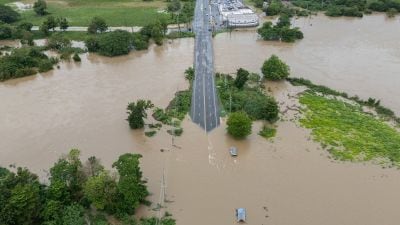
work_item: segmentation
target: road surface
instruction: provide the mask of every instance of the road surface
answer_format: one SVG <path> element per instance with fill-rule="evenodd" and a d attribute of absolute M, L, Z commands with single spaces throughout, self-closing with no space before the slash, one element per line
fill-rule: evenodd
<path fill-rule="evenodd" d="M 211 18 L 211 8 L 209 4 L 209 0 L 197 0 L 196 3 L 194 20 L 193 25 L 193 30 L 196 34 L 195 41 L 194 63 L 195 73 L 195 78 L 193 82 L 192 100 L 191 109 L 191 117 L 194 123 L 198 124 L 201 127 L 207 132 L 208 132 L 219 126 L 220 122 L 219 114 L 218 99 L 215 85 L 214 74 L 213 46 L 212 43 L 212 28 L 210 24 Z"/>

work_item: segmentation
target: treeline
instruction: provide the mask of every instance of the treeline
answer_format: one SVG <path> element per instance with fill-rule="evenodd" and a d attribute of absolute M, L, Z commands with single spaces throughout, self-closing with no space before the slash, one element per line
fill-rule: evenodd
<path fill-rule="evenodd" d="M 400 12 L 400 2 L 395 0 L 378 0 L 369 2 L 365 0 L 331 0 L 327 1 L 311 0 L 291 0 L 292 4 L 299 7 L 310 10 L 319 11 L 319 10 L 326 11 L 325 14 L 328 16 L 344 16 L 361 17 L 365 14 L 371 13 L 373 11 L 383 12 L 387 12 L 388 16 L 393 16 Z"/>
<path fill-rule="evenodd" d="M 300 39 L 303 39 L 303 33 L 297 27 L 293 28 L 291 28 L 290 16 L 286 15 L 281 15 L 278 20 L 278 21 L 274 26 L 271 21 L 264 22 L 264 23 L 261 28 L 257 29 L 258 34 L 262 37 L 263 40 L 277 40 L 287 42 L 293 42 Z"/>
<path fill-rule="evenodd" d="M 94 18 L 92 23 L 93 25 L 89 26 L 88 31 L 93 34 L 95 34 L 86 39 L 85 43 L 87 48 L 89 52 L 97 52 L 100 54 L 107 56 L 116 56 L 120 55 L 127 54 L 133 49 L 136 50 L 140 50 L 147 49 L 149 45 L 149 41 L 152 40 L 158 45 L 162 45 L 163 41 L 166 36 L 167 28 L 168 23 L 164 20 L 158 20 L 154 23 L 144 26 L 139 32 L 135 32 L 131 33 L 126 31 L 120 30 L 109 32 L 103 32 L 107 30 L 107 25 L 99 18 Z"/>
<path fill-rule="evenodd" d="M 84 225 L 89 224 L 104 225 L 109 224 L 106 218 L 112 215 L 120 220 L 120 224 L 127 225 L 153 225 L 157 224 L 172 225 L 176 222 L 168 215 L 160 221 L 154 218 L 137 221 L 131 216 L 141 204 L 149 204 L 146 199 L 149 194 L 138 162 L 142 155 L 128 153 L 121 155 L 112 166 L 118 171 L 114 174 L 104 168 L 96 157 L 92 156 L 84 164 L 80 160 L 80 150 L 72 149 L 67 156 L 59 159 L 50 170 L 49 183 L 41 183 L 37 175 L 24 168 L 16 167 L 16 173 L 0 166 L 0 220 L 0 224 L 20 224 L 73 225 Z"/>
<path fill-rule="evenodd" d="M 0 58 L 0 81 L 8 80 L 9 79 L 27 76 L 35 74 L 38 72 L 45 72 L 51 70 L 58 61 L 58 59 L 53 57 L 49 57 L 41 51 L 44 49 L 37 47 L 33 47 L 28 46 L 17 49 L 13 49 L 10 54 L 7 53 L 6 55 Z"/>

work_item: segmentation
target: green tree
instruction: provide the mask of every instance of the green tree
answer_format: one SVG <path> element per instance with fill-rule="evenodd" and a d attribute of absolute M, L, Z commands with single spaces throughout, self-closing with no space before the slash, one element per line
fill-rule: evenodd
<path fill-rule="evenodd" d="M 144 202 L 149 193 L 145 184 L 145 181 L 142 180 L 142 173 L 139 164 L 139 160 L 142 156 L 138 154 L 127 153 L 120 156 L 117 161 L 113 163 L 113 168 L 117 169 L 119 176 L 118 185 L 117 183 L 119 196 L 117 203 L 118 205 L 118 214 L 133 214 L 135 209 L 139 206 L 140 203 Z"/>
<path fill-rule="evenodd" d="M 49 39 L 48 37 L 48 41 L 47 45 L 50 49 L 59 50 L 60 50 L 71 47 L 72 45 L 71 41 L 66 37 L 64 36 L 60 33 L 54 33 Z"/>
<path fill-rule="evenodd" d="M 44 35 L 48 36 L 49 34 L 49 27 L 46 21 L 45 21 L 40 25 L 39 29 Z"/>
<path fill-rule="evenodd" d="M 37 219 L 39 215 L 41 206 L 41 196 L 43 192 L 37 176 L 25 168 L 18 167 L 16 174 L 7 170 L 3 169 L 0 178 L 0 224 L 33 224 Z"/>
<path fill-rule="evenodd" d="M 130 33 L 126 31 L 120 30 L 116 30 L 116 31 L 104 33 L 98 37 L 98 52 L 103 55 L 110 56 L 116 56 L 126 54 L 128 54 L 132 47 L 132 37 Z"/>
<path fill-rule="evenodd" d="M 234 79 L 234 84 L 238 89 L 242 89 L 249 78 L 250 73 L 246 70 L 242 68 L 239 68 L 237 71 L 235 81 Z"/>
<path fill-rule="evenodd" d="M 131 129 L 136 129 L 143 128 L 144 126 L 144 122 L 143 118 L 147 118 L 146 108 L 147 109 L 151 108 L 154 106 L 148 99 L 147 101 L 143 100 L 139 100 L 135 103 L 129 103 L 127 107 L 128 113 L 128 119 L 129 125 Z"/>
<path fill-rule="evenodd" d="M 278 27 L 290 27 L 291 25 L 290 18 L 289 16 L 285 14 L 286 15 L 282 15 L 280 16 L 276 25 Z"/>
<path fill-rule="evenodd" d="M 181 8 L 181 2 L 178 0 L 173 0 L 167 4 L 167 10 L 170 12 L 176 12 L 180 10 Z"/>
<path fill-rule="evenodd" d="M 58 21 L 52 16 L 48 16 L 45 22 L 43 23 L 46 23 L 48 28 L 48 29 L 52 29 L 54 31 L 55 29 L 58 25 Z"/>
<path fill-rule="evenodd" d="M 63 213 L 62 221 L 62 225 L 86 225 L 86 222 L 84 216 L 84 210 L 82 206 L 77 204 L 73 204 L 69 206 L 68 206 Z"/>
<path fill-rule="evenodd" d="M 271 16 L 278 15 L 281 11 L 284 6 L 283 5 L 281 1 L 279 0 L 272 0 L 268 7 L 265 9 L 264 10 L 266 14 L 266 15 Z"/>
<path fill-rule="evenodd" d="M 69 24 L 66 18 L 60 18 L 59 21 L 60 30 L 63 30 L 64 31 L 68 29 L 69 25 Z"/>
<path fill-rule="evenodd" d="M 11 26 L 7 24 L 0 24 L 0 40 L 2 40 L 12 38 L 13 34 L 13 30 Z"/>
<path fill-rule="evenodd" d="M 273 80 L 280 80 L 284 79 L 288 77 L 290 73 L 290 69 L 288 65 L 279 59 L 276 55 L 272 55 L 269 59 L 265 61 L 261 69 L 263 74 L 266 79 Z"/>
<path fill-rule="evenodd" d="M 40 16 L 46 15 L 47 13 L 46 8 L 47 10 L 47 3 L 43 0 L 38 0 L 34 3 L 33 7 L 36 14 Z"/>
<path fill-rule="evenodd" d="M 100 32 L 100 33 L 105 32 L 108 28 L 108 26 L 106 22 L 103 18 L 98 17 L 94 17 L 91 21 L 88 27 L 88 32 L 92 34 L 94 34 Z"/>
<path fill-rule="evenodd" d="M 18 29 L 27 31 L 31 31 L 31 30 L 33 26 L 33 24 L 29 22 L 22 22 L 22 23 L 18 25 Z"/>
<path fill-rule="evenodd" d="M 52 185 L 54 181 L 64 184 L 70 195 L 70 200 L 78 202 L 82 199 L 83 195 L 83 190 L 82 192 L 84 182 L 86 181 L 86 177 L 84 173 L 82 168 L 82 164 L 79 158 L 81 152 L 77 149 L 72 149 L 69 153 L 66 158 L 62 158 L 58 160 L 50 170 L 50 181 Z"/>
<path fill-rule="evenodd" d="M 107 171 L 102 171 L 101 173 L 95 176 L 90 177 L 85 184 L 84 189 L 85 196 L 90 200 L 96 209 L 103 210 L 107 208 L 111 208 L 115 201 L 119 201 L 116 199 L 117 193 L 117 185 L 115 179 L 110 176 Z"/>
<path fill-rule="evenodd" d="M 251 134 L 252 121 L 251 120 L 245 112 L 241 111 L 237 112 L 235 112 L 230 114 L 227 121 L 227 130 L 229 134 L 236 138 L 244 138 L 250 134 Z"/>
<path fill-rule="evenodd" d="M 5 5 L 0 5 L 0 22 L 8 23 L 12 23 L 18 21 L 20 17 L 19 13 L 14 10 L 10 7 Z"/>

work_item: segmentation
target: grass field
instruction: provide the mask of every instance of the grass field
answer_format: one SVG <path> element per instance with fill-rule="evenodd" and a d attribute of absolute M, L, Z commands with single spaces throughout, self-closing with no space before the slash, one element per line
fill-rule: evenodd
<path fill-rule="evenodd" d="M 360 106 L 356 104 L 351 104 L 335 98 L 330 98 L 310 92 L 307 92 L 300 97 L 300 103 L 306 107 L 304 118 L 300 120 L 301 124 L 307 128 L 312 129 L 312 134 L 315 140 L 321 142 L 335 158 L 342 160 L 359 161 L 366 161 L 376 159 L 387 159 L 393 164 L 400 167 L 400 133 L 391 126 L 369 114 L 363 112 Z"/>
<path fill-rule="evenodd" d="M 166 3 L 160 0 L 153 1 L 125 0 L 49 0 L 47 2 L 49 15 L 57 17 L 63 17 L 67 18 L 71 26 L 87 26 L 93 17 L 98 16 L 105 19 L 109 26 L 142 26 L 152 22 L 160 18 L 169 18 L 169 15 L 165 13 L 158 13 L 157 11 L 165 9 Z M 35 25 L 40 25 L 45 18 L 46 17 L 37 16 L 33 10 L 22 12 L 22 20 L 31 22 Z M 0 3 L 9 3 L 12 1 L 6 0 L 0 0 Z"/>

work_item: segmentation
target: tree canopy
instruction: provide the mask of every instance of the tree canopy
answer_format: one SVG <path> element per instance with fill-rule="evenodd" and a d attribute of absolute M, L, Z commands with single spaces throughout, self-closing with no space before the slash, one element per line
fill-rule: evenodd
<path fill-rule="evenodd" d="M 252 121 L 251 120 L 246 113 L 242 111 L 238 111 L 230 114 L 227 121 L 227 130 L 229 134 L 236 138 L 244 138 L 250 134 L 251 134 Z"/>
<path fill-rule="evenodd" d="M 14 10 L 10 7 L 5 5 L 0 5 L 0 22 L 8 23 L 12 23 L 17 21 L 20 17 L 19 13 Z"/>
<path fill-rule="evenodd" d="M 131 129 L 136 129 L 143 128 L 144 126 L 144 122 L 143 118 L 147 118 L 147 115 L 146 110 L 153 107 L 154 105 L 148 100 L 139 100 L 135 103 L 129 103 L 127 107 L 128 113 L 128 119 L 129 125 Z"/>
<path fill-rule="evenodd" d="M 287 78 L 290 74 L 290 69 L 288 65 L 284 62 L 279 59 L 276 55 L 272 55 L 269 59 L 265 61 L 261 69 L 263 74 L 266 79 L 273 80 L 281 80 Z"/>
<path fill-rule="evenodd" d="M 47 3 L 43 0 L 38 0 L 34 3 L 33 8 L 34 10 L 37 15 L 42 16 L 46 15 L 47 13 Z"/>

